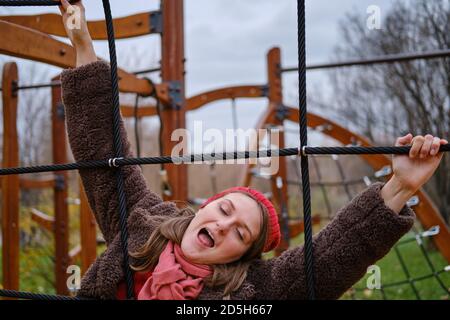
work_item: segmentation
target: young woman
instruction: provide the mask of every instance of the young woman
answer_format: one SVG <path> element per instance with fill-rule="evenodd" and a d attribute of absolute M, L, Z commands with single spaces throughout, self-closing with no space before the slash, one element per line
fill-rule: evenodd
<path fill-rule="evenodd" d="M 276 211 L 270 201 L 257 191 L 246 187 L 232 188 L 216 195 L 205 202 L 197 212 L 187 209 L 178 209 L 174 203 L 164 201 L 155 193 L 148 189 L 139 166 L 123 167 L 127 200 L 130 264 L 135 271 L 135 295 L 139 299 L 304 299 L 306 295 L 303 246 L 288 250 L 278 257 L 270 259 L 261 259 L 261 253 L 272 250 L 279 244 L 280 234 Z M 385 255 L 390 249 L 412 226 L 415 213 L 404 204 L 433 174 L 443 155 L 436 153 L 440 145 L 448 142 L 430 135 L 413 137 L 409 134 L 396 140 L 396 146 L 412 144 L 410 155 L 393 157 L 393 177 L 386 183 L 375 183 L 362 192 L 337 213 L 336 217 L 314 238 L 314 267 L 316 296 L 320 299 L 337 299 L 365 274 L 367 268 Z M 78 3 L 82 16 L 81 29 L 65 29 L 77 53 L 77 68 L 64 71 L 61 77 L 69 141 L 76 161 L 113 158 L 111 91 L 109 64 L 97 60 L 86 24 L 83 5 Z M 79 295 L 101 299 L 125 298 L 119 230 L 117 197 L 114 174 L 110 169 L 79 170 L 88 199 L 107 244 L 107 249 L 89 269 L 83 279 Z M 65 26 L 69 16 L 69 2 L 63 0 L 60 8 Z M 127 158 L 133 155 L 122 123 L 122 138 Z"/>

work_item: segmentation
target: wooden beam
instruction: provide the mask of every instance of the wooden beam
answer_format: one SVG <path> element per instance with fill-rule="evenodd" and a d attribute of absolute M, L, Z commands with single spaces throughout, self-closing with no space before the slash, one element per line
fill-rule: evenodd
<path fill-rule="evenodd" d="M 257 85 L 247 85 L 245 86 L 240 86 L 221 88 L 198 94 L 187 99 L 186 105 L 187 103 L 186 110 L 191 111 L 197 109 L 209 103 L 220 100 L 224 99 L 245 98 L 256 98 L 265 96 L 265 86 Z"/>
<path fill-rule="evenodd" d="M 54 204 L 55 220 L 54 224 L 55 258 L 55 270 L 56 290 L 58 294 L 68 294 L 67 281 L 67 269 L 69 265 L 69 228 L 68 205 L 66 200 L 68 197 L 68 176 L 67 171 L 58 171 L 54 173 L 56 181 L 54 189 Z M 59 164 L 68 162 L 67 155 L 67 148 L 64 107 L 62 103 L 62 90 L 59 85 L 58 87 L 52 87 L 52 143 L 53 163 Z M 55 80 L 59 78 L 58 76 L 51 80 Z"/>
<path fill-rule="evenodd" d="M 3 41 L 0 41 L 0 54 L 8 55 L 50 64 L 62 68 L 74 68 L 76 65 L 76 54 L 75 49 L 71 46 L 55 39 L 43 33 L 24 27 L 4 21 L 0 21 L 0 37 Z M 122 92 L 137 93 L 144 95 L 150 95 L 152 92 L 152 87 L 147 80 L 138 78 L 134 75 L 123 70 L 119 69 L 118 74 L 120 79 L 119 83 L 119 87 Z"/>
<path fill-rule="evenodd" d="M 304 222 L 300 219 L 292 221 L 293 220 L 289 221 L 289 234 L 291 238 L 294 238 L 304 232 Z M 312 225 L 316 225 L 320 224 L 321 220 L 320 214 L 315 213 L 312 217 Z"/>
<path fill-rule="evenodd" d="M 163 14 L 163 30 L 161 42 L 162 46 L 161 76 L 163 83 L 178 86 L 178 91 L 175 91 L 179 100 L 178 103 L 179 110 L 168 104 L 161 112 L 163 129 L 161 135 L 163 142 L 163 154 L 171 154 L 173 149 L 178 143 L 182 143 L 186 146 L 185 138 L 182 142 L 176 141 L 171 141 L 171 136 L 174 131 L 179 128 L 185 128 L 186 124 L 185 114 L 186 110 L 184 74 L 185 74 L 184 35 L 183 0 L 174 0 L 170 1 L 163 1 L 161 5 L 161 10 Z M 171 164 L 164 166 L 168 174 L 168 180 L 172 190 L 172 196 L 163 195 L 165 200 L 177 200 L 186 201 L 188 197 L 188 193 L 187 186 L 188 182 L 187 175 L 187 167 L 184 163 L 179 165 Z"/>
<path fill-rule="evenodd" d="M 157 115 L 157 111 L 155 106 L 151 105 L 149 106 L 139 106 L 137 114 L 138 118 L 146 117 L 149 116 L 153 116 Z M 121 107 L 121 111 L 122 117 L 128 118 L 127 117 L 131 118 L 134 117 L 135 110 L 135 106 L 123 105 Z"/>
<path fill-rule="evenodd" d="M 2 202 L 1 206 L 2 210 L 1 214 L 2 218 L 2 255 L 3 277 L 3 287 L 6 289 L 15 290 L 19 290 L 19 191 L 19 175 L 8 175 L 1 178 L 2 188 Z M 18 72 L 16 63 L 5 63 L 3 70 L 2 80 L 3 118 L 3 136 L 2 167 L 15 167 L 19 166 L 19 155 L 17 125 L 17 118 L 18 98 L 13 89 L 18 80 Z"/>
<path fill-rule="evenodd" d="M 76 260 L 80 258 L 81 256 L 81 245 L 77 245 L 69 251 L 69 253 L 70 265 L 74 265 L 76 264 Z"/>
<path fill-rule="evenodd" d="M 87 197 L 82 184 L 80 176 L 79 179 L 80 201 L 80 230 L 81 252 L 80 254 L 81 258 L 81 266 L 83 275 L 87 271 L 89 267 L 94 261 L 96 259 L 97 253 L 96 226 L 96 221 L 88 202 Z"/>
<path fill-rule="evenodd" d="M 0 16 L 0 20 L 6 21 L 12 23 L 36 30 L 47 34 L 62 37 L 67 37 L 66 31 L 62 22 L 61 15 L 57 14 L 40 14 L 38 15 L 27 15 L 5 16 Z M 154 33 L 156 29 L 156 26 L 151 24 L 152 21 L 151 16 L 159 13 L 157 12 L 147 12 L 114 19 L 113 21 L 116 39 L 122 39 L 136 37 Z M 87 23 L 90 34 L 93 40 L 107 40 L 107 33 L 104 19 L 97 21 L 88 21 Z"/>
<path fill-rule="evenodd" d="M 54 217 L 48 215 L 32 207 L 31 212 L 31 216 L 32 220 L 36 222 L 41 227 L 53 234 L 54 230 L 54 221 L 55 221 Z"/>
<path fill-rule="evenodd" d="M 55 185 L 55 181 L 53 178 L 49 179 L 38 180 L 34 179 L 20 178 L 20 188 L 23 189 L 40 189 L 53 188 Z"/>
<path fill-rule="evenodd" d="M 271 166 L 273 171 L 274 166 L 278 166 L 277 172 L 272 176 L 271 183 L 271 187 L 278 213 L 282 235 L 280 245 L 274 250 L 277 256 L 289 248 L 289 219 L 288 214 L 289 210 L 288 193 L 288 187 L 287 183 L 283 183 L 279 191 L 276 180 L 280 177 L 282 182 L 287 181 L 286 157 L 276 157 L 271 159 Z M 275 113 L 281 108 L 283 108 L 282 82 L 280 69 L 281 65 L 281 56 L 279 48 L 272 48 L 267 55 L 267 64 L 268 90 L 269 108 L 273 109 Z M 285 137 L 283 131 L 276 131 L 276 133 L 271 133 L 269 140 L 271 144 L 276 144 L 279 150 L 285 148 Z M 277 126 L 283 126 L 284 122 L 284 117 L 275 116 L 272 123 Z M 286 210 L 287 216 L 282 216 L 282 208 Z M 282 113 L 277 114 L 282 116 Z"/>

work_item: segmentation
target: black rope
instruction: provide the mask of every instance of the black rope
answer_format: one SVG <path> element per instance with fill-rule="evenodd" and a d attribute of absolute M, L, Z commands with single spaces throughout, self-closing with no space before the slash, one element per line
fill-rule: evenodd
<path fill-rule="evenodd" d="M 301 154 L 301 164 L 303 199 L 304 221 L 304 235 L 305 239 L 304 250 L 305 264 L 307 287 L 307 296 L 310 301 L 315 299 L 314 281 L 312 228 L 311 213 L 311 204 L 309 178 L 308 159 L 306 154 Z M 299 70 L 298 74 L 299 82 L 299 122 L 300 144 L 301 147 L 307 146 L 307 108 L 306 85 L 306 66 L 305 11 L 305 0 L 297 0 L 298 36 L 298 62 Z"/>
<path fill-rule="evenodd" d="M 427 264 L 431 270 L 431 271 L 440 287 L 447 293 L 450 293 L 450 288 L 447 288 L 440 277 L 439 278 L 439 274 L 433 264 L 422 242 L 420 242 L 419 245 L 421 252 L 425 259 L 427 263 Z"/>
<path fill-rule="evenodd" d="M 33 300 L 54 301 L 63 301 L 82 300 L 84 300 L 78 297 L 74 297 L 58 295 L 38 294 L 34 293 L 26 292 L 11 290 L 0 289 L 0 296 L 2 297 L 13 298 L 29 300 Z"/>
<path fill-rule="evenodd" d="M 376 147 L 369 147 L 353 146 L 348 147 L 306 147 L 303 152 L 308 155 L 311 154 L 319 155 L 330 154 L 408 154 L 411 146 L 387 147 L 382 146 Z M 440 145 L 439 152 L 450 151 L 450 144 Z"/>
<path fill-rule="evenodd" d="M 59 81 L 53 81 L 49 83 L 36 84 L 28 85 L 24 85 L 18 86 L 14 88 L 15 91 L 24 90 L 37 89 L 48 88 L 59 87 L 61 86 L 61 82 Z"/>
<path fill-rule="evenodd" d="M 121 119 L 120 112 L 119 92 L 117 68 L 117 60 L 115 46 L 115 39 L 113 22 L 109 0 L 102 0 L 105 16 L 108 38 L 110 58 L 111 79 L 112 87 L 113 124 L 114 144 L 115 154 L 118 158 L 123 156 L 123 149 L 120 128 Z M 116 171 L 117 186 L 119 205 L 121 240 L 123 259 L 123 268 L 125 275 L 125 279 L 127 291 L 127 299 L 134 299 L 134 289 L 133 272 L 129 264 L 127 219 L 128 217 L 126 203 L 126 197 L 124 189 L 124 180 L 121 168 L 119 167 Z"/>
<path fill-rule="evenodd" d="M 0 6 L 56 6 L 61 5 L 61 1 L 45 0 L 0 0 Z M 70 3 L 75 3 L 79 1 L 80 0 L 69 0 Z"/>
<path fill-rule="evenodd" d="M 6 175 L 45 172 L 61 171 L 66 170 L 95 169 L 117 167 L 132 165 L 140 165 L 168 163 L 184 164 L 217 160 L 245 159 L 256 158 L 291 156 L 300 154 L 299 148 L 285 148 L 283 149 L 275 149 L 252 151 L 234 151 L 222 153 L 202 154 L 197 154 L 182 156 L 166 156 L 152 157 L 130 158 L 119 158 L 99 160 L 89 160 L 73 163 L 35 166 L 29 167 L 0 168 L 0 176 Z M 404 146 L 400 147 L 372 147 L 377 149 L 375 154 L 408 154 L 411 146 Z M 340 154 L 355 154 L 356 149 L 361 147 L 335 147 L 334 151 Z M 450 144 L 440 146 L 440 152 L 446 152 L 450 151 Z M 356 154 L 362 154 L 367 153 L 366 147 Z M 306 154 L 312 154 L 308 147 L 306 147 Z M 317 150 L 322 149 L 314 147 L 313 149 Z M 327 146 L 326 149 L 331 149 Z"/>
<path fill-rule="evenodd" d="M 401 254 L 397 246 L 395 246 L 394 249 L 394 251 L 400 263 L 402 269 L 407 279 L 406 280 L 408 284 L 409 284 L 417 299 L 417 300 L 421 300 L 421 298 L 414 283 L 414 281 L 412 281 L 409 271 Z"/>

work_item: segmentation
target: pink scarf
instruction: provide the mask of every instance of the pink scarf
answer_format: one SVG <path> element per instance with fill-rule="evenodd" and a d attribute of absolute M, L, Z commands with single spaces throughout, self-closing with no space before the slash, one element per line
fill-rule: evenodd
<path fill-rule="evenodd" d="M 206 265 L 193 264 L 187 261 L 183 255 L 180 246 L 168 240 L 167 245 L 159 257 L 159 261 L 152 274 L 145 283 L 138 296 L 138 300 L 180 300 L 195 299 L 199 295 L 203 288 L 203 279 L 212 273 L 212 268 Z"/>

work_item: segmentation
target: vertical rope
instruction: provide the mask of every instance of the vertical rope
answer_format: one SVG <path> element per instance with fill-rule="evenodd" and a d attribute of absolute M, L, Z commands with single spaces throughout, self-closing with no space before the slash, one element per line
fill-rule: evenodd
<path fill-rule="evenodd" d="M 120 131 L 120 113 L 119 92 L 117 68 L 117 59 L 116 54 L 114 29 L 109 0 L 102 0 L 104 10 L 107 29 L 110 58 L 111 71 L 112 91 L 113 121 L 113 133 L 115 157 L 119 158 L 123 156 L 123 149 Z M 125 278 L 127 291 L 127 299 L 134 299 L 134 293 L 133 272 L 130 267 L 129 263 L 128 248 L 127 211 L 126 204 L 126 200 L 124 188 L 124 181 L 121 167 L 116 169 L 116 175 L 119 206 L 121 238 L 121 242 L 123 257 L 123 269 L 125 274 Z"/>
<path fill-rule="evenodd" d="M 300 149 L 307 145 L 307 110 L 306 87 L 306 66 L 305 11 L 305 0 L 297 0 L 298 36 L 298 63 L 299 71 L 298 75 L 299 79 L 299 120 L 300 142 Z M 309 179 L 308 158 L 302 154 L 301 159 L 302 186 L 303 194 L 304 228 L 305 243 L 304 248 L 306 277 L 307 283 L 307 296 L 310 301 L 315 299 L 313 264 L 313 254 L 312 231 L 311 210 L 310 187 Z"/>

